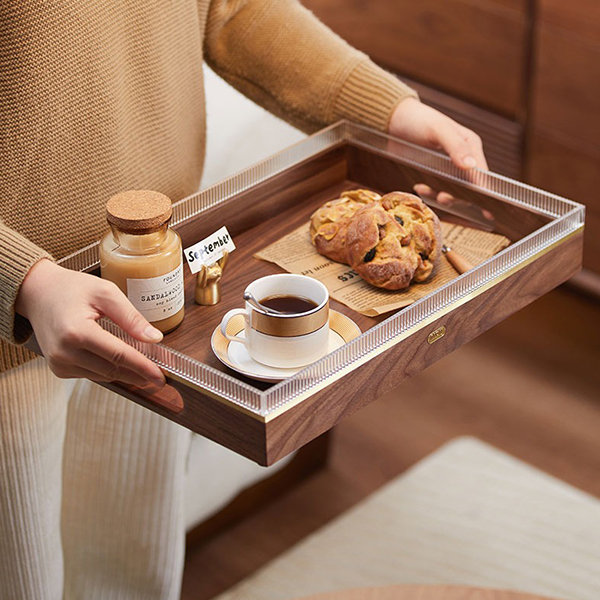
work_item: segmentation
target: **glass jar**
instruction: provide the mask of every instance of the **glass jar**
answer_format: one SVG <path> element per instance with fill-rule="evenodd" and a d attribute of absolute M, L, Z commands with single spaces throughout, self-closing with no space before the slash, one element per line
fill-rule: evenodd
<path fill-rule="evenodd" d="M 180 236 L 168 227 L 172 213 L 171 202 L 168 197 L 157 192 L 138 190 L 124 192 L 114 196 L 107 202 L 107 220 L 111 229 L 100 242 L 100 262 L 102 278 L 112 281 L 125 293 L 130 301 L 151 324 L 164 333 L 170 332 L 182 322 L 184 315 L 184 288 L 182 246 Z"/>

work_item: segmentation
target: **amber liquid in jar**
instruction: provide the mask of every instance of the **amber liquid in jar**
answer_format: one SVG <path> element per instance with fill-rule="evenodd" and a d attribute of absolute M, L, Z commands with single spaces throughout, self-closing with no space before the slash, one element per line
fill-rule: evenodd
<path fill-rule="evenodd" d="M 111 199 L 107 207 L 109 224 L 111 229 L 100 242 L 100 262 L 102 278 L 112 281 L 123 291 L 130 301 L 151 324 L 162 332 L 167 333 L 174 329 L 182 322 L 184 315 L 184 292 L 182 250 L 181 240 L 177 233 L 167 227 L 170 216 L 170 201 L 167 197 L 169 204 L 169 211 L 164 211 L 154 218 L 138 219 L 142 224 L 136 228 L 123 219 L 111 218 L 111 208 L 113 214 L 120 214 Z M 144 216 L 144 206 L 136 214 Z M 125 196 L 132 193 L 127 192 L 118 196 Z"/>

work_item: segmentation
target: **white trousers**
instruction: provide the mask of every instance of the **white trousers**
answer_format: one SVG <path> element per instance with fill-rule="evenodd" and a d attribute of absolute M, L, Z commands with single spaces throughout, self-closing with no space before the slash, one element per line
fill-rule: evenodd
<path fill-rule="evenodd" d="M 185 527 L 184 510 L 185 463 L 191 437 L 189 431 L 89 381 L 60 380 L 50 372 L 43 359 L 37 359 L 0 375 L 0 600 L 174 600 L 179 598 L 184 558 Z"/>

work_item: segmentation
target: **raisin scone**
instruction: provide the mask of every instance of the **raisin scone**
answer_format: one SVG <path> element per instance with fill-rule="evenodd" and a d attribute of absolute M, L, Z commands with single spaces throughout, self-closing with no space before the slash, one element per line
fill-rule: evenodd
<path fill-rule="evenodd" d="M 330 259 L 338 262 L 347 263 L 346 242 L 346 232 L 350 220 L 358 210 L 381 199 L 380 195 L 369 190 L 358 189 L 343 192 L 340 197 L 325 204 L 311 215 L 310 228 L 311 239 L 318 252 Z"/>
<path fill-rule="evenodd" d="M 430 277 L 440 256 L 442 243 L 441 226 L 437 215 L 418 197 L 412 194 L 401 192 L 392 192 L 382 196 L 381 205 L 407 232 L 411 239 L 410 244 L 419 258 L 418 265 L 412 279 L 417 282 L 423 282 Z"/>
<path fill-rule="evenodd" d="M 353 269 L 367 282 L 378 287 L 391 290 L 405 289 L 409 286 L 420 263 L 421 259 L 411 243 L 412 238 L 407 228 L 390 212 L 386 211 L 380 203 L 373 203 L 359 210 L 351 219 L 347 229 L 346 242 L 348 260 Z"/>

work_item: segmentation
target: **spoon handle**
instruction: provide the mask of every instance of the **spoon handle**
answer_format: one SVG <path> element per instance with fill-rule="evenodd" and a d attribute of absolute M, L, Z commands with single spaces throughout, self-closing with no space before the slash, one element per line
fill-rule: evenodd
<path fill-rule="evenodd" d="M 473 267 L 466 259 L 451 248 L 445 245 L 442 247 L 442 251 L 445 255 L 447 259 L 454 268 L 460 275 L 472 269 Z"/>

